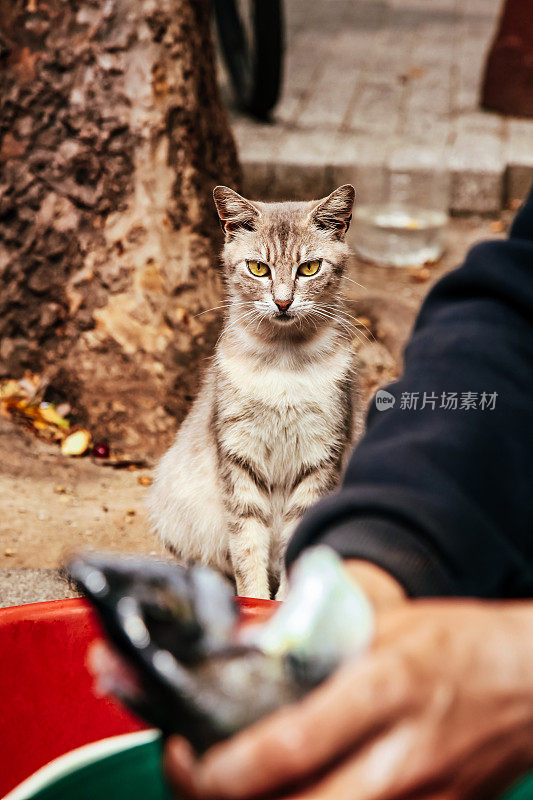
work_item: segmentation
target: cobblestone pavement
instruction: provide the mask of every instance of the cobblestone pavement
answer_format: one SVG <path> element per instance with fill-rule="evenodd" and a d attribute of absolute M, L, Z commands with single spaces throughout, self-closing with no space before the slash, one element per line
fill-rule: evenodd
<path fill-rule="evenodd" d="M 495 213 L 510 199 L 523 197 L 533 179 L 533 122 L 504 117 L 478 109 L 478 97 L 485 56 L 495 30 L 501 0 L 296 0 L 286 0 L 286 58 L 283 94 L 275 111 L 273 124 L 260 124 L 232 112 L 233 127 L 243 166 L 247 191 L 257 196 L 283 197 L 318 196 L 345 180 L 360 186 L 360 200 L 373 180 L 385 180 L 392 172 L 415 172 L 438 165 L 448 176 L 448 207 L 455 212 Z"/>

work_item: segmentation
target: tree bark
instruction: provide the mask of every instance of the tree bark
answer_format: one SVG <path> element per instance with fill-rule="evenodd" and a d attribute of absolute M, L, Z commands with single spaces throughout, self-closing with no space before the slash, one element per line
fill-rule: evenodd
<path fill-rule="evenodd" d="M 213 345 L 220 321 L 217 314 L 194 315 L 219 304 L 220 286 L 217 250 L 221 239 L 210 192 L 216 183 L 240 184 L 236 152 L 216 84 L 209 2 L 203 0 L 0 0 L 0 376 L 18 377 L 26 370 L 44 373 L 56 394 L 70 400 L 76 420 L 89 426 L 95 438 L 108 438 L 116 452 L 151 456 L 165 447 L 196 390 L 199 366 Z"/>

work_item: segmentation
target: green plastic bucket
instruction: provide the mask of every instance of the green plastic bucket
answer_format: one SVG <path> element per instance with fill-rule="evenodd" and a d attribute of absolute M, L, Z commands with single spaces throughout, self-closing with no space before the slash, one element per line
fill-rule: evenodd
<path fill-rule="evenodd" d="M 93 800 L 97 798 L 117 800 L 172 800 L 172 796 L 163 779 L 161 765 L 162 751 L 160 734 L 154 729 L 112 737 L 80 748 L 60 757 L 36 772 L 6 796 L 4 800 Z"/>
<path fill-rule="evenodd" d="M 172 795 L 163 778 L 161 766 L 162 750 L 160 733 L 154 730 L 148 730 L 108 738 L 70 752 L 47 765 L 26 780 L 6 796 L 3 800 L 93 800 L 97 798 L 117 800 L 172 800 Z M 533 773 L 529 773 L 511 787 L 499 800 L 533 800 Z"/>
<path fill-rule="evenodd" d="M 502 800 L 533 800 L 533 772 L 530 772 L 511 786 L 500 799 Z"/>

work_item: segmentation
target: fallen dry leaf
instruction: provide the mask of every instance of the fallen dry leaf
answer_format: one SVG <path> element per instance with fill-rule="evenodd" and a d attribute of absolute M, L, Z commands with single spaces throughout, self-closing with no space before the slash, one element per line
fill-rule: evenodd
<path fill-rule="evenodd" d="M 61 445 L 61 451 L 63 455 L 70 456 L 76 456 L 83 455 L 89 447 L 91 440 L 91 434 L 86 429 L 81 429 L 71 434 L 64 439 Z"/>
<path fill-rule="evenodd" d="M 22 424 L 29 428 L 45 439 L 59 441 L 66 436 L 70 425 L 69 421 L 63 416 L 53 404 L 42 400 L 48 381 L 41 375 L 26 373 L 23 379 L 7 379 L 0 382 L 0 415 Z"/>
<path fill-rule="evenodd" d="M 401 73 L 398 77 L 401 83 L 406 83 L 414 79 L 420 78 L 424 75 L 425 71 L 423 67 L 417 66 L 412 66 L 407 72 Z"/>
<path fill-rule="evenodd" d="M 40 416 L 44 421 L 57 426 L 65 430 L 69 428 L 70 424 L 66 419 L 60 416 L 55 407 L 52 404 L 42 403 L 39 406 L 39 412 Z"/>

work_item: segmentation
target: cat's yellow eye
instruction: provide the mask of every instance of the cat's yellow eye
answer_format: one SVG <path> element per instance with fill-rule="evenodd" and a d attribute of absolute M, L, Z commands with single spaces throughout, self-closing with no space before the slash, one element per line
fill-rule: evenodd
<path fill-rule="evenodd" d="M 259 277 L 264 277 L 270 274 L 270 270 L 268 266 L 261 262 L 253 260 L 247 261 L 248 268 L 252 275 Z"/>
<path fill-rule="evenodd" d="M 298 275 L 306 277 L 310 277 L 316 275 L 320 268 L 321 264 L 321 260 L 313 260 L 308 262 L 307 262 L 300 265 L 297 271 Z"/>

